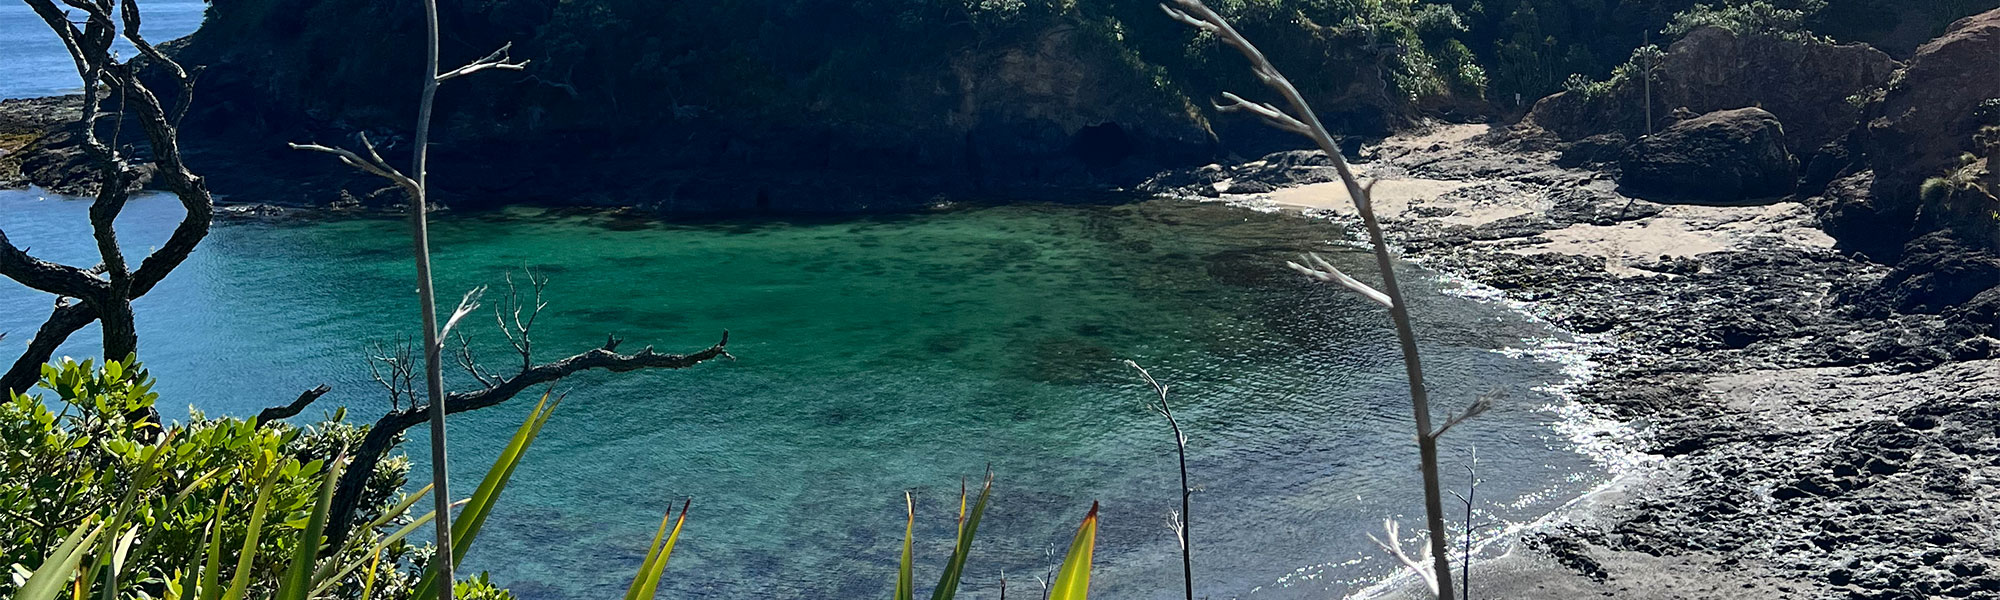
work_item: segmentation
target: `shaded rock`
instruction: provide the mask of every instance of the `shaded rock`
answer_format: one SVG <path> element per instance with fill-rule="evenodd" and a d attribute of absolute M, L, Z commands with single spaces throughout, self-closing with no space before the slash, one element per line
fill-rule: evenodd
<path fill-rule="evenodd" d="M 1876 172 L 1866 205 L 1852 204 L 1831 217 L 1830 229 L 1845 244 L 1881 257 L 1892 257 L 1902 243 L 1927 231 L 1952 226 L 1949 222 L 1918 223 L 1921 203 L 1919 189 L 1925 179 L 1942 175 L 1960 165 L 1960 155 L 1978 150 L 1974 137 L 1980 126 L 1980 104 L 2000 95 L 2000 78 L 1994 75 L 1993 63 L 2000 54 L 2000 9 L 1959 20 L 1944 35 L 1921 46 L 1880 100 L 1868 107 L 1865 127 L 1857 132 L 1857 143 L 1867 154 L 1865 165 Z"/>
<path fill-rule="evenodd" d="M 1554 163 L 1559 166 L 1574 168 L 1593 164 L 1614 163 L 1620 159 L 1630 141 L 1624 134 L 1611 133 L 1586 137 L 1571 144 L 1562 151 Z"/>
<path fill-rule="evenodd" d="M 1796 41 L 1761 35 L 1740 35 L 1717 28 L 1705 28 L 1691 32 L 1670 46 L 1659 66 L 1652 101 L 1654 130 L 1672 125 L 1671 109 L 1683 106 L 1698 114 L 1755 105 L 1768 111 L 1786 126 L 1788 150 L 1801 156 L 1846 134 L 1858 121 L 1862 112 L 1846 99 L 1869 88 L 1883 86 L 1900 65 L 1889 56 L 1864 44 L 1841 45 Z M 1555 94 L 1538 101 L 1510 135 L 1523 140 L 1576 140 L 1611 132 L 1636 137 L 1648 132 L 1645 90 L 1641 81 L 1628 78 L 1600 97 L 1585 97 L 1569 91 Z"/>
<path fill-rule="evenodd" d="M 1653 91 L 1660 106 L 1686 107 L 1699 113 L 1745 106 L 1760 106 L 1783 123 L 1790 151 L 1803 155 L 1846 134 L 1859 120 L 1862 110 L 1847 99 L 1868 88 L 1885 85 L 1900 64 L 1886 54 L 1865 44 L 1831 44 L 1802 42 L 1761 35 L 1738 35 L 1720 28 L 1709 27 L 1693 31 L 1670 46 L 1659 67 L 1659 79 Z"/>
<path fill-rule="evenodd" d="M 1878 313 L 1890 311 L 1934 314 L 1968 303 L 1985 292 L 2000 288 L 2000 258 L 1990 252 L 1967 245 L 1948 232 L 1934 232 L 1909 242 L 1895 268 L 1874 286 L 1861 292 L 1854 300 L 1865 309 Z"/>
<path fill-rule="evenodd" d="M 1634 195 L 1654 199 L 1730 203 L 1750 199 L 1780 197 L 1792 191 L 1796 161 L 1785 147 L 1783 127 L 1772 114 L 1756 107 L 1714 112 L 1681 122 L 1657 134 L 1642 138 L 1630 146 L 1621 163 L 1621 184 Z"/>

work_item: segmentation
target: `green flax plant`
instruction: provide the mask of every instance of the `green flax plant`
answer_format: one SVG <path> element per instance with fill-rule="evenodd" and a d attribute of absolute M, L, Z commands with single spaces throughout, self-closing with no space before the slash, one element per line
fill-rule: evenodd
<path fill-rule="evenodd" d="M 953 600 L 959 589 L 975 536 L 992 492 L 993 477 L 989 471 L 976 500 L 972 500 L 968 490 L 962 485 L 959 506 L 958 525 L 952 553 L 931 596 L 931 600 Z M 1087 600 L 1098 519 L 1098 505 L 1094 502 L 1089 512 L 1078 528 L 1048 594 L 1048 600 Z M 914 600 L 914 524 L 916 519 L 913 497 L 906 492 L 906 528 L 892 600 Z M 1001 595 L 1005 595 L 1004 574 L 1001 583 Z"/>
<path fill-rule="evenodd" d="M 431 488 L 404 497 L 335 548 L 327 530 L 335 487 L 348 463 L 344 450 L 329 460 L 305 460 L 254 444 L 249 460 L 216 465 L 188 461 L 205 451 L 186 440 L 216 440 L 219 429 L 174 425 L 149 444 L 111 436 L 77 437 L 85 446 L 102 445 L 115 454 L 101 479 L 129 482 L 122 492 L 88 496 L 95 507 L 39 524 L 61 539 L 48 551 L 12 567 L 26 576 L 10 600 L 116 600 L 133 596 L 166 600 L 312 600 L 337 597 L 370 600 L 394 574 L 381 574 L 383 556 L 418 529 L 435 521 L 438 511 L 409 519 L 408 512 Z M 462 518 L 451 525 L 458 544 L 452 563 L 472 544 L 524 456 L 562 399 L 544 395 L 503 449 L 472 496 L 451 506 L 462 507 Z M 83 377 L 59 376 L 50 379 L 56 389 L 92 389 L 90 406 L 77 407 L 115 422 L 129 405 L 152 399 L 142 371 L 113 362 L 100 369 L 70 369 L 101 374 Z M 670 509 L 626 595 L 626 600 L 651 600 L 686 519 L 689 502 L 684 502 L 677 521 Z M 157 535 L 185 519 L 173 515 L 215 493 L 206 510 L 194 510 L 198 534 L 191 546 L 153 545 Z M 10 423 L 52 423 L 63 418 L 44 415 L 40 400 L 16 395 L 7 406 Z M 432 563 L 410 597 L 423 598 L 442 582 L 445 565 Z M 252 500 L 245 515 L 232 513 L 230 498 L 240 485 Z M 481 576 L 463 587 L 494 590 Z M 84 429 L 102 428 L 87 419 L 69 419 Z M 100 381 L 115 389 L 94 389 Z M 69 436 L 56 435 L 68 447 Z"/>
<path fill-rule="evenodd" d="M 1363 184 L 1348 165 L 1332 134 L 1325 128 L 1299 91 L 1254 45 L 1221 16 L 1199 0 L 1174 0 L 1160 8 L 1174 19 L 1206 33 L 1240 52 L 1248 61 L 1256 78 L 1284 99 L 1290 110 L 1266 103 L 1253 102 L 1225 91 L 1219 111 L 1253 113 L 1275 128 L 1309 138 L 1327 155 L 1345 186 L 1369 238 L 1383 282 L 1380 291 L 1344 273 L 1317 255 L 1303 257 L 1307 264 L 1287 263 L 1292 268 L 1319 282 L 1338 284 L 1388 308 L 1400 344 L 1413 408 L 1424 493 L 1430 569 L 1425 569 L 1400 551 L 1394 521 L 1386 523 L 1389 540 L 1383 546 L 1426 581 L 1431 592 L 1442 600 L 1454 600 L 1442 499 L 1437 441 L 1449 428 L 1483 411 L 1488 403 L 1479 402 L 1439 427 L 1433 428 L 1430 403 L 1408 305 L 1394 269 L 1395 260 L 1373 209 L 1370 193 L 1375 182 Z"/>

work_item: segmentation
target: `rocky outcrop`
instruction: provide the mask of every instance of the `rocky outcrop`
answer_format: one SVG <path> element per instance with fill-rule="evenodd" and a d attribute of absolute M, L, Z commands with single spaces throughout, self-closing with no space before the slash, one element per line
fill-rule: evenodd
<path fill-rule="evenodd" d="M 74 95 L 61 97 L 0 100 L 0 188 L 27 185 L 31 180 L 23 174 L 23 162 L 33 159 L 39 148 L 38 142 L 45 134 L 76 118 L 81 105 L 81 96 Z"/>
<path fill-rule="evenodd" d="M 1824 44 L 1796 42 L 1768 36 L 1740 36 L 1718 28 L 1705 28 L 1691 32 L 1672 45 L 1661 62 L 1656 88 L 1656 112 L 1684 106 L 1697 113 L 1749 106 L 1761 107 L 1783 123 L 1791 152 L 1802 156 L 1845 135 L 1859 119 L 1861 111 L 1848 99 L 1869 88 L 1884 85 L 1900 65 L 1885 53 L 1863 44 Z"/>
<path fill-rule="evenodd" d="M 858 3 L 829 0 L 658 3 L 617 0 L 501 0 L 445 5 L 445 64 L 461 64 L 511 41 L 513 58 L 532 61 L 523 72 L 497 72 L 451 81 L 438 98 L 434 179 L 444 200 L 603 204 L 652 207 L 665 211 L 848 210 L 954 195 L 988 197 L 1128 186 L 1166 168 L 1204 164 L 1228 155 L 1297 147 L 1298 140 L 1246 117 L 1209 120 L 1207 102 L 1226 89 L 1255 95 L 1261 86 L 1229 47 L 1189 47 L 1190 29 L 1161 15 L 1152 3 Z M 383 0 L 235 0 L 214 6 L 200 31 L 171 49 L 182 63 L 205 67 L 189 138 L 229 140 L 209 155 L 233 162 L 258 153 L 268 162 L 233 171 L 284 175 L 341 170 L 323 159 L 283 152 L 282 141 L 353 142 L 360 131 L 385 144 L 391 161 L 406 152 L 420 66 L 423 17 L 405 3 Z M 1384 51 L 1366 31 L 1318 25 L 1287 6 L 1246 9 L 1236 23 L 1306 76 L 1295 81 L 1342 133 L 1380 134 L 1403 122 L 1422 94 L 1398 92 L 1382 69 Z M 254 201 L 287 201 L 262 194 L 303 193 L 323 201 L 343 189 L 361 196 L 376 184 L 361 177 L 280 186 L 211 169 L 213 189 Z"/>
<path fill-rule="evenodd" d="M 1868 195 L 1829 196 L 1827 206 L 1829 230 L 1851 247 L 1882 257 L 1894 257 L 1903 243 L 1927 232 L 1952 228 L 1968 231 L 1991 230 L 1992 210 L 1926 210 L 1920 191 L 1926 179 L 1943 176 L 1963 165 L 1961 156 L 1981 150 L 1975 138 L 1983 124 L 1981 105 L 2000 96 L 2000 80 L 1995 65 L 2000 63 L 2000 9 L 1957 21 L 1943 36 L 1921 46 L 1885 93 L 1867 108 L 1867 120 L 1850 143 L 1860 156 L 1857 167 L 1874 171 Z"/>
<path fill-rule="evenodd" d="M 1883 279 L 1863 289 L 1850 300 L 1869 314 L 1889 314 L 1895 312 L 1936 314 L 1956 307 L 1973 305 L 1975 298 L 1986 292 L 2000 293 L 2000 257 L 1978 248 L 1970 247 L 1947 232 L 1932 232 L 1907 244 L 1898 263 Z"/>
<path fill-rule="evenodd" d="M 1655 129 L 1671 124 L 1670 112 L 1683 107 L 1697 114 L 1752 106 L 1763 108 L 1784 124 L 1790 152 L 1802 156 L 1846 134 L 1856 123 L 1861 113 L 1847 98 L 1888 81 L 1899 64 L 1887 55 L 1864 44 L 1828 44 L 1796 41 L 1761 35 L 1742 36 L 1713 27 L 1695 30 L 1669 46 L 1656 71 L 1652 102 Z M 1585 97 L 1574 92 L 1561 92 L 1538 101 L 1523 121 L 1523 130 L 1546 132 L 1568 142 L 1608 132 L 1636 137 L 1647 132 L 1645 88 L 1640 80 L 1621 80 L 1601 97 Z"/>
<path fill-rule="evenodd" d="M 1773 114 L 1755 107 L 1714 112 L 1677 123 L 1662 132 L 1639 139 L 1624 153 L 1620 182 L 1627 193 L 1649 199 L 1712 203 L 1733 203 L 1749 199 L 1772 198 L 1788 195 L 1794 183 L 1797 162 L 1785 147 L 1785 131 Z"/>

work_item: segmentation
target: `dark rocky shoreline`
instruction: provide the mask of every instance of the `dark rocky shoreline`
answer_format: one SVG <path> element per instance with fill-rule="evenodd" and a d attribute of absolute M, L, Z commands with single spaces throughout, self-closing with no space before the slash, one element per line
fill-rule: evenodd
<path fill-rule="evenodd" d="M 2000 598 L 2000 591 L 2000 461 L 2000 331 L 1993 316 L 2000 278 L 1988 279 L 1985 301 L 1902 312 L 1883 308 L 1880 298 L 1928 293 L 1902 270 L 1832 247 L 1802 204 L 1774 201 L 1727 207 L 1664 204 L 1623 196 L 1603 174 L 1554 166 L 1557 152 L 1518 152 L 1497 147 L 1505 136 L 1489 135 L 1482 142 L 1449 144 L 1393 139 L 1364 170 L 1384 179 L 1455 181 L 1469 185 L 1383 216 L 1392 239 L 1411 260 L 1497 288 L 1556 324 L 1606 339 L 1616 351 L 1600 356 L 1594 379 L 1576 391 L 1577 400 L 1598 413 L 1635 426 L 1646 464 L 1617 483 L 1523 533 L 1501 556 L 1484 558 L 1474 570 L 1474 596 L 1501 598 Z M 1161 178 L 1156 188 L 1165 193 L 1282 203 L 1286 187 L 1333 180 L 1322 160 L 1297 152 L 1234 168 L 1213 168 Z M 1731 241 L 1718 251 L 1635 260 L 1572 240 L 1579 231 L 1636 244 L 1667 224 Z M 1481 208 L 1511 204 L 1529 207 L 1519 214 L 1469 226 L 1452 222 Z M 1217 189 L 1277 190 L 1276 194 L 1217 194 Z M 1714 220 L 1681 222 L 1693 210 Z M 1406 586 L 1391 596 L 1420 597 Z"/>

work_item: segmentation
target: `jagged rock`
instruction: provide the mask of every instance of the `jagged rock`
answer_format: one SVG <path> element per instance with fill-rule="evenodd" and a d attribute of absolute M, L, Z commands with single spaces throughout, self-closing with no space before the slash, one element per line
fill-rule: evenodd
<path fill-rule="evenodd" d="M 1865 309 L 1884 314 L 1888 311 L 1936 313 L 1969 303 L 1984 292 L 2000 288 L 2000 256 L 1967 245 L 1949 232 L 1933 232 L 1910 242 L 1904 249 L 1896 267 L 1876 285 L 1860 294 L 1855 300 Z"/>
<path fill-rule="evenodd" d="M 2000 77 L 1996 77 L 1993 65 L 2000 52 L 2000 9 L 1965 18 L 1953 24 L 1944 35 L 1921 46 L 1884 95 L 1867 109 L 1868 120 L 1855 141 L 1867 154 L 1866 166 L 1875 172 L 1867 205 L 1851 204 L 1829 219 L 1829 228 L 1845 244 L 1881 257 L 1892 257 L 1903 242 L 1933 230 L 1951 227 L 1953 223 L 1936 221 L 1938 214 L 1922 215 L 1934 220 L 1919 224 L 1921 200 L 1918 191 L 1925 179 L 1938 176 L 1959 165 L 1961 154 L 1978 150 L 1974 138 L 1980 124 L 1978 106 L 1988 99 L 2000 97 Z"/>
<path fill-rule="evenodd" d="M 1661 132 L 1638 140 L 1630 146 L 1621 162 L 1622 173 L 1621 184 L 1633 194 L 1650 199 L 1730 203 L 1750 199 L 1780 197 L 1791 191 L 1795 179 L 1796 161 L 1786 149 L 1784 130 L 1774 115 L 1757 107 L 1719 111 L 1681 122 Z"/>
<path fill-rule="evenodd" d="M 1900 65 L 1886 54 L 1865 44 L 1832 44 L 1801 42 L 1760 35 L 1741 36 L 1719 28 L 1710 27 L 1692 31 L 1671 46 L 1660 64 L 1654 90 L 1657 111 L 1663 106 L 1686 107 L 1698 113 L 1755 105 L 1773 114 L 1784 126 L 1790 151 L 1801 156 L 1846 134 L 1858 121 L 1862 111 L 1847 99 L 1868 88 L 1884 85 Z"/>
<path fill-rule="evenodd" d="M 1864 89 L 1885 85 L 1899 64 L 1889 56 L 1866 45 L 1810 43 L 1759 35 L 1740 36 L 1720 28 L 1705 28 L 1691 32 L 1670 46 L 1657 68 L 1652 101 L 1655 130 L 1672 125 L 1671 110 L 1683 106 L 1698 114 L 1749 106 L 1763 107 L 1785 125 L 1790 152 L 1803 155 L 1848 133 L 1862 113 L 1847 100 Z M 1600 97 L 1587 97 L 1566 91 L 1539 100 L 1512 134 L 1518 138 L 1534 139 L 1550 135 L 1565 140 L 1578 140 L 1598 134 L 1619 133 L 1635 138 L 1647 132 L 1645 89 L 1639 80 L 1628 78 Z"/>

